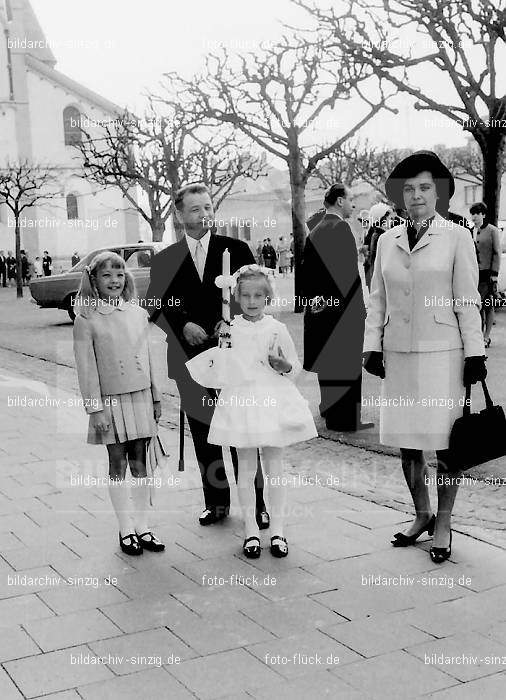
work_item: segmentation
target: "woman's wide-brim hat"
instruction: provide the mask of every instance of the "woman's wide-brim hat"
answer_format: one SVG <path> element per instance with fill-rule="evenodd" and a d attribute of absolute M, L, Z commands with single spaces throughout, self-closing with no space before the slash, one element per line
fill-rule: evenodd
<path fill-rule="evenodd" d="M 420 173 L 426 171 L 430 172 L 436 182 L 436 185 L 439 195 L 443 189 L 440 184 L 442 180 L 446 183 L 444 195 L 449 201 L 455 192 L 455 184 L 454 179 L 450 171 L 439 158 L 436 153 L 426 150 L 421 150 L 411 154 L 398 163 L 391 172 L 385 184 L 385 190 L 388 197 L 397 207 L 404 207 L 403 189 L 406 179 L 414 177 Z"/>

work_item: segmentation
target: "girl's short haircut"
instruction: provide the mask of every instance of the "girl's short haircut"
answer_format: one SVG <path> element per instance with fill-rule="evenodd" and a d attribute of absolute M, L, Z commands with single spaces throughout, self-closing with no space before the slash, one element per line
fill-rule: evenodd
<path fill-rule="evenodd" d="M 270 281 L 267 275 L 260 270 L 247 270 L 238 275 L 237 283 L 234 292 L 234 297 L 237 302 L 239 301 L 239 297 L 241 282 L 245 281 L 254 280 L 261 282 L 265 293 L 267 303 L 270 303 L 274 297 L 273 289 Z"/>
<path fill-rule="evenodd" d="M 102 303 L 96 285 L 96 281 L 99 271 L 103 269 L 109 262 L 111 267 L 122 270 L 125 275 L 125 283 L 121 295 L 126 302 L 137 296 L 134 278 L 131 272 L 126 268 L 124 259 L 118 254 L 112 251 L 103 251 L 94 256 L 90 262 L 83 271 L 80 286 L 74 304 L 74 309 L 75 313 L 86 317 Z"/>

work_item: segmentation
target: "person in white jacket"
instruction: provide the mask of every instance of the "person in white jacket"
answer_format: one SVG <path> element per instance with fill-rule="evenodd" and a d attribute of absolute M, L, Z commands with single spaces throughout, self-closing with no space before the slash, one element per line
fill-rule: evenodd
<path fill-rule="evenodd" d="M 416 518 L 405 533 L 396 533 L 392 542 L 395 546 L 411 546 L 424 531 L 434 535 L 430 555 L 434 563 L 441 563 L 451 555 L 451 515 L 458 487 L 459 472 L 450 476 L 446 470 L 449 460 L 449 437 L 454 420 L 463 414 L 465 387 L 486 377 L 483 337 L 481 329 L 477 260 L 472 239 L 468 231 L 443 217 L 438 211 L 447 212 L 449 200 L 454 192 L 453 177 L 436 155 L 429 151 L 420 151 L 407 157 L 396 166 L 386 182 L 387 195 L 396 205 L 405 207 L 409 216 L 408 221 L 387 231 L 379 238 L 366 322 L 364 345 L 364 368 L 383 379 L 380 416 L 380 441 L 400 448 L 403 471 L 414 503 Z M 438 458 L 438 503 L 437 518 L 432 512 L 428 489 L 428 473 L 423 450 L 435 450 Z"/>

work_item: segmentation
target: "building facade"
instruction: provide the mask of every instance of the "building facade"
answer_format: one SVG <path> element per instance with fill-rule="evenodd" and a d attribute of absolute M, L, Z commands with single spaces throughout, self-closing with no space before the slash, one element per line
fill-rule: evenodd
<path fill-rule="evenodd" d="M 21 245 L 32 259 L 47 249 L 53 258 L 55 268 L 65 267 L 75 249 L 82 255 L 96 246 L 138 241 L 140 234 L 139 217 L 117 188 L 101 189 L 82 177 L 81 159 L 74 145 L 81 137 L 80 126 L 93 134 L 105 123 L 112 124 L 122 116 L 121 108 L 56 70 L 56 59 L 28 0 L 0 0 L 0 167 L 21 161 L 51 166 L 57 178 L 57 196 L 44 204 L 25 211 L 21 223 Z M 14 251 L 15 243 L 13 215 L 5 204 L 0 204 L 0 249 Z"/>

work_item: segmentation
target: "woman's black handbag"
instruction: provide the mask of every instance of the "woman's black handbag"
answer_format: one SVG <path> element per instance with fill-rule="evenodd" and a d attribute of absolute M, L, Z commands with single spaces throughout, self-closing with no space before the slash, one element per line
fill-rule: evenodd
<path fill-rule="evenodd" d="M 456 420 L 451 431 L 449 443 L 449 457 L 446 465 L 448 472 L 463 471 L 486 462 L 506 455 L 506 417 L 502 406 L 494 406 L 484 379 L 481 383 L 485 396 L 486 408 L 478 413 L 471 413 L 471 385 L 466 385 L 466 398 L 462 417 Z"/>

